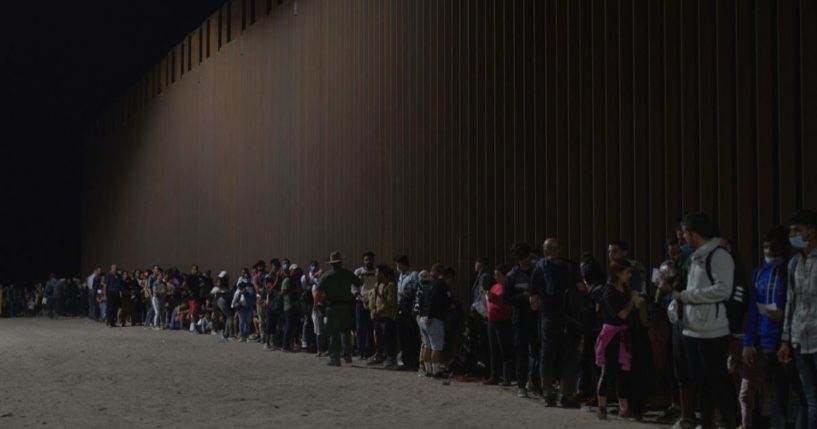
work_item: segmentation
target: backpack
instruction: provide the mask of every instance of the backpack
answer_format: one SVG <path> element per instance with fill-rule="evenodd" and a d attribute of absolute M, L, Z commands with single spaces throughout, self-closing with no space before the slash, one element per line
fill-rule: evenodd
<path fill-rule="evenodd" d="M 749 302 L 748 295 L 749 291 L 747 290 L 746 285 L 739 284 L 738 265 L 735 264 L 736 275 L 732 278 L 734 279 L 732 291 L 729 297 L 725 300 L 716 304 L 716 318 L 718 317 L 720 306 L 723 305 L 726 309 L 731 334 L 742 334 L 744 331 L 744 323 L 748 309 Z M 711 271 L 711 265 L 714 254 L 719 250 L 729 251 L 725 248 L 719 245 L 707 255 L 705 263 L 705 270 L 710 283 L 714 285 L 715 281 Z"/>

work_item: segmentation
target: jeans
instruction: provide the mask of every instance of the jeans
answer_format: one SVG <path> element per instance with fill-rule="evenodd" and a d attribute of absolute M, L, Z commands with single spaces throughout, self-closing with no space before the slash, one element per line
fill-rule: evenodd
<path fill-rule="evenodd" d="M 573 399 L 575 391 L 579 365 L 579 342 L 582 335 L 578 332 L 568 332 L 565 320 L 543 318 L 541 320 L 541 357 L 540 361 L 541 375 L 541 383 L 545 396 L 554 394 L 553 385 L 557 378 L 561 378 L 562 393 L 565 399 Z"/>
<path fill-rule="evenodd" d="M 776 429 L 785 429 L 786 424 L 785 419 L 789 387 L 784 368 L 778 361 L 776 355 L 777 349 L 762 349 L 756 351 L 755 360 L 753 367 L 744 369 L 739 396 L 743 425 L 743 429 L 750 429 L 754 427 L 753 418 L 756 393 L 760 393 L 760 403 L 764 411 L 763 415 L 767 415 L 766 405 L 769 405 L 770 427 Z"/>
<path fill-rule="evenodd" d="M 240 338 L 245 340 L 249 337 L 250 327 L 252 319 L 252 308 L 243 307 L 238 310 L 239 320 L 239 334 Z"/>
<path fill-rule="evenodd" d="M 388 362 L 396 363 L 395 328 L 395 323 L 392 318 L 384 317 L 375 319 L 374 323 L 377 334 L 377 341 L 376 346 L 377 350 L 376 355 L 383 358 Z"/>
<path fill-rule="evenodd" d="M 152 297 L 153 309 L 155 314 L 154 317 L 154 327 L 166 327 L 167 323 L 167 316 L 166 312 L 164 308 L 165 304 L 165 297 L 161 295 Z"/>
<path fill-rule="evenodd" d="M 53 298 L 47 298 L 46 303 L 47 310 L 48 316 L 50 319 L 54 319 L 55 315 L 56 299 L 52 297 Z"/>
<path fill-rule="evenodd" d="M 510 320 L 503 321 L 486 321 L 488 342 L 490 353 L 490 380 L 498 380 L 501 375 L 505 383 L 510 383 L 512 376 L 513 361 L 514 355 L 512 342 L 513 338 L 512 331 L 512 327 Z"/>
<path fill-rule="evenodd" d="M 259 302 L 256 305 L 256 313 L 258 316 L 259 337 L 261 338 L 262 342 L 266 342 L 267 330 L 266 332 L 267 318 L 266 305 Z"/>
<path fill-rule="evenodd" d="M 89 290 L 88 295 L 88 313 L 89 319 L 98 320 L 98 316 L 96 299 L 95 290 Z"/>
<path fill-rule="evenodd" d="M 689 366 L 690 381 L 695 384 L 696 390 L 699 394 L 700 407 L 702 416 L 701 425 L 704 429 L 714 428 L 714 412 L 716 407 L 720 413 L 722 425 L 731 428 L 736 427 L 735 410 L 735 398 L 734 385 L 727 369 L 727 359 L 731 336 L 709 339 L 705 339 L 683 336 L 684 346 Z"/>
<path fill-rule="evenodd" d="M 419 367 L 419 357 L 420 335 L 417 323 L 412 314 L 402 314 L 397 316 L 396 322 L 402 361 L 404 366 L 409 369 L 416 371 Z"/>
<path fill-rule="evenodd" d="M 155 326 L 155 322 L 156 312 L 155 308 L 153 304 L 153 300 L 151 297 L 145 304 L 147 308 L 146 313 L 145 320 L 147 325 Z"/>
<path fill-rule="evenodd" d="M 284 312 L 284 326 L 283 345 L 283 349 L 287 350 L 291 350 L 293 344 L 294 336 L 297 326 L 296 326 L 299 322 L 299 312 L 295 309 L 291 309 Z"/>
<path fill-rule="evenodd" d="M 529 380 L 534 388 L 539 387 L 539 374 L 540 342 L 538 336 L 538 323 L 531 321 L 519 321 L 513 325 L 513 341 L 516 360 L 517 384 L 519 388 L 525 389 Z"/>
<path fill-rule="evenodd" d="M 265 345 L 269 346 L 280 347 L 277 335 L 276 334 L 279 317 L 279 314 L 273 311 L 269 306 L 264 309 L 265 315 L 265 323 L 264 327 L 265 331 Z"/>
<path fill-rule="evenodd" d="M 112 327 L 116 326 L 117 322 L 117 315 L 118 311 L 121 307 L 121 299 L 117 293 L 108 296 L 106 309 L 107 313 L 107 320 L 108 324 Z"/>
<path fill-rule="evenodd" d="M 358 354 L 362 357 L 370 357 L 374 351 L 373 326 L 369 311 L 365 309 L 361 302 L 357 302 L 355 309 L 355 322 L 357 349 Z"/>
<path fill-rule="evenodd" d="M 794 346 L 794 353 L 800 375 L 800 379 L 805 396 L 807 407 L 807 428 L 817 428 L 817 353 L 807 354 L 800 353 L 800 346 Z"/>

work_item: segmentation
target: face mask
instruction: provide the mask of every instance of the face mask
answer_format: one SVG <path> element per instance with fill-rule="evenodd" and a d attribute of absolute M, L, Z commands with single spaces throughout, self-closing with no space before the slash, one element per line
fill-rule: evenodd
<path fill-rule="evenodd" d="M 800 234 L 790 237 L 790 243 L 793 248 L 798 249 L 804 249 L 808 247 L 808 242 L 804 241 L 802 237 Z"/>
<path fill-rule="evenodd" d="M 781 262 L 782 258 L 768 257 L 767 255 L 765 258 L 765 262 L 768 264 L 776 264 L 780 262 Z"/>
<path fill-rule="evenodd" d="M 685 257 L 689 257 L 693 252 L 693 250 L 689 244 L 685 244 L 681 246 L 681 250 L 683 254 Z"/>

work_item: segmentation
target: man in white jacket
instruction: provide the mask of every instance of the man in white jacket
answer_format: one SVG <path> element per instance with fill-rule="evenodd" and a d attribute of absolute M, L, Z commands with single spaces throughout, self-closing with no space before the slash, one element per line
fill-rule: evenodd
<path fill-rule="evenodd" d="M 695 250 L 691 257 L 686 290 L 673 293 L 676 303 L 682 313 L 682 333 L 689 366 L 690 378 L 701 395 L 702 428 L 715 428 L 714 411 L 716 407 L 722 419 L 718 427 L 735 428 L 735 391 L 727 370 L 727 359 L 731 335 L 726 304 L 732 293 L 735 265 L 730 253 L 720 245 L 717 228 L 707 216 L 701 213 L 686 215 L 682 223 L 684 237 Z"/>

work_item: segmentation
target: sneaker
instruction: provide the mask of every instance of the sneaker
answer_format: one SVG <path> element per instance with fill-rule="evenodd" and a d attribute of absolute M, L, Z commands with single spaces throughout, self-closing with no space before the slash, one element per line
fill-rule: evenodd
<path fill-rule="evenodd" d="M 519 387 L 517 391 L 517 397 L 522 398 L 529 398 L 527 389 Z"/>
<path fill-rule="evenodd" d="M 341 365 L 340 360 L 330 359 L 330 360 L 327 364 L 327 366 L 334 367 L 340 367 Z"/>
<path fill-rule="evenodd" d="M 601 420 L 607 420 L 607 412 L 606 408 L 600 407 L 597 410 L 596 414 L 598 419 Z"/>
<path fill-rule="evenodd" d="M 348 355 L 344 357 L 344 359 L 345 363 L 350 364 L 352 363 L 352 357 Z"/>
<path fill-rule="evenodd" d="M 544 399 L 544 406 L 548 408 L 552 408 L 557 406 L 557 402 L 555 397 L 551 396 L 546 396 Z"/>
<path fill-rule="evenodd" d="M 623 409 L 619 411 L 618 416 L 621 418 L 631 418 L 632 416 L 632 412 L 628 409 Z"/>
<path fill-rule="evenodd" d="M 681 419 L 676 422 L 672 427 L 672 429 L 695 429 L 695 426 L 696 427 L 694 422 L 688 419 Z"/>
<path fill-rule="evenodd" d="M 397 369 L 398 367 L 397 363 L 393 361 L 386 361 L 383 365 L 384 369 Z"/>
<path fill-rule="evenodd" d="M 376 356 L 374 357 L 373 357 L 367 361 L 367 365 L 371 366 L 378 365 L 382 365 L 384 361 L 383 360 L 383 359 Z"/>
<path fill-rule="evenodd" d="M 503 380 L 501 384 L 499 384 L 503 387 L 509 387 L 513 384 L 511 382 L 507 380 Z"/>
<path fill-rule="evenodd" d="M 669 424 L 673 423 L 678 421 L 681 416 L 680 411 L 675 409 L 676 408 L 669 407 L 658 417 L 656 421 L 660 423 Z"/>

